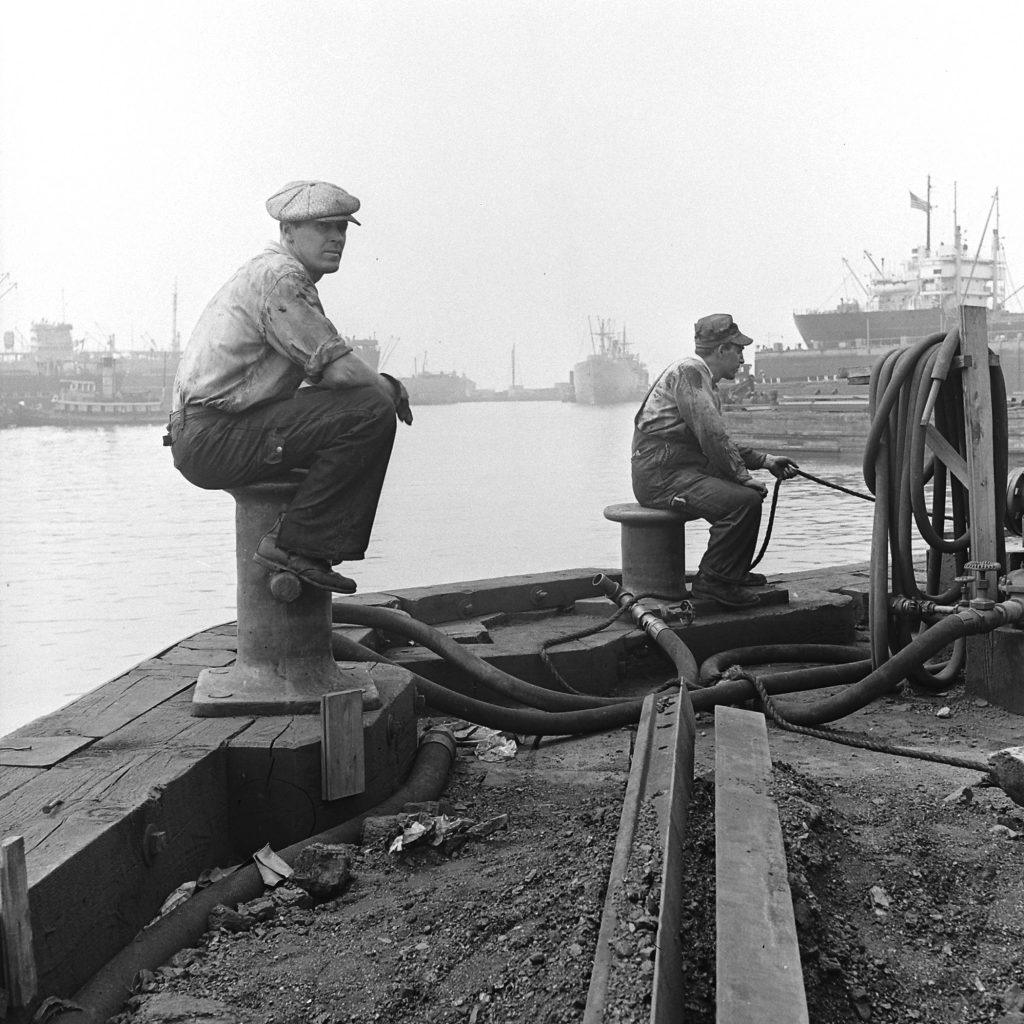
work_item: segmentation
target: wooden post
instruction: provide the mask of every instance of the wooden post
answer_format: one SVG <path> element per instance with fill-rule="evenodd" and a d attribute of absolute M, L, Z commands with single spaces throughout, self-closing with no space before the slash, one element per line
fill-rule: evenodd
<path fill-rule="evenodd" d="M 364 740 L 362 719 L 363 695 L 361 688 L 325 694 L 321 700 L 321 736 L 322 797 L 325 802 L 365 792 Z"/>
<path fill-rule="evenodd" d="M 25 1008 L 37 996 L 37 975 L 33 948 L 24 842 L 21 836 L 6 838 L 0 845 L 0 946 L 2 950 L 3 977 L 12 1008 Z"/>
<path fill-rule="evenodd" d="M 1002 530 L 1002 516 L 996 513 L 999 492 L 1006 483 L 995 480 L 992 404 L 986 310 L 982 307 L 961 306 L 960 310 L 967 467 L 971 542 L 970 555 L 972 560 L 997 564 L 998 530 Z M 1009 707 L 999 695 L 1003 689 L 1002 675 L 994 670 L 995 645 L 992 633 L 968 637 L 965 670 L 965 683 L 967 691 Z M 988 582 L 983 592 L 979 587 L 976 597 L 998 600 L 997 585 L 999 570 L 978 572 L 978 580 Z"/>
<path fill-rule="evenodd" d="M 994 477 L 993 413 L 989 363 L 986 308 L 973 306 L 960 306 L 961 350 L 963 358 L 963 384 L 967 445 L 967 466 L 970 479 L 969 504 L 972 561 L 997 561 L 998 541 L 997 530 L 1001 529 L 1002 516 L 996 514 L 998 488 L 1005 486 L 1005 481 L 997 482 Z M 988 581 L 987 597 L 995 600 L 998 571 L 994 570 L 985 574 Z"/>

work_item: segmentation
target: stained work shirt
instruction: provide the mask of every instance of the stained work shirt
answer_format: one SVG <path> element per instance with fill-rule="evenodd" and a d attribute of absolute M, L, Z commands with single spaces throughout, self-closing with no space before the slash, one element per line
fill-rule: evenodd
<path fill-rule="evenodd" d="M 723 479 L 742 482 L 752 479 L 748 470 L 764 467 L 765 454 L 733 442 L 728 435 L 721 412 L 721 398 L 708 364 L 697 355 L 670 365 L 658 378 L 635 418 L 636 429 L 647 438 L 669 442 L 673 452 L 673 465 L 686 465 Z"/>
<path fill-rule="evenodd" d="M 302 264 L 278 243 L 270 243 L 264 252 L 245 263 L 208 303 L 188 341 L 177 372 L 172 406 L 175 410 L 187 404 L 206 406 L 231 414 L 271 400 L 288 397 L 305 381 L 317 383 L 329 363 L 352 351 L 323 311 L 315 284 Z"/>

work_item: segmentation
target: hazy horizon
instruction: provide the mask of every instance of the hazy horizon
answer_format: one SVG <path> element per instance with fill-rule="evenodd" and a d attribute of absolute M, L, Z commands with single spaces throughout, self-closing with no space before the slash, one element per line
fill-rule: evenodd
<path fill-rule="evenodd" d="M 345 336 L 377 336 L 398 376 L 420 366 L 464 373 L 483 387 L 507 387 L 514 345 L 518 383 L 539 387 L 561 380 L 590 349 L 588 318 L 614 320 L 652 371 L 691 349 L 692 323 L 707 312 L 728 311 L 759 344 L 797 344 L 793 310 L 828 307 L 858 294 L 843 258 L 864 278 L 867 256 L 893 267 L 924 241 L 925 214 L 910 207 L 909 191 L 922 197 L 932 176 L 932 244 L 953 241 L 954 197 L 967 251 L 989 251 L 984 227 L 996 188 L 1009 266 L 1024 276 L 1024 193 L 1014 191 L 1022 146 L 1011 121 L 1019 8 L 997 1 L 968 25 L 962 4 L 896 5 L 871 0 L 848 9 L 814 3 L 475 2 L 230 2 L 208 5 L 188 1 L 158 9 L 123 3 L 17 5 L 7 13 L 0 45 L 0 282 L 0 328 L 27 340 L 31 322 L 67 320 L 93 349 L 114 335 L 118 349 L 171 346 L 173 295 L 183 345 L 206 301 L 237 267 L 277 235 L 263 202 L 281 183 L 305 177 L 331 179 L 363 203 L 339 272 L 319 284 L 327 314 Z"/>

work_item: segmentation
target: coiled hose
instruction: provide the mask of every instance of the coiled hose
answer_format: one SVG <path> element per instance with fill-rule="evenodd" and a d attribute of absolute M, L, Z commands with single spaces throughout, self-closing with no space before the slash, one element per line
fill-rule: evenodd
<path fill-rule="evenodd" d="M 1020 605 L 1008 601 L 1001 612 L 979 613 L 965 610 L 917 633 L 909 617 L 890 615 L 889 593 L 949 605 L 960 595 L 957 585 L 937 594 L 944 553 L 954 555 L 957 576 L 963 573 L 971 545 L 967 490 L 940 459 L 924 453 L 932 416 L 933 444 L 946 445 L 966 462 L 967 449 L 962 370 L 953 364 L 960 347 L 959 327 L 948 332 L 930 335 L 911 347 L 893 350 L 876 362 L 871 372 L 869 398 L 871 422 L 863 460 L 863 478 L 875 498 L 869 592 L 870 660 L 851 660 L 848 651 L 778 647 L 723 652 L 701 671 L 705 683 L 724 666 L 810 660 L 851 662 L 758 677 L 770 694 L 853 682 L 844 692 L 811 705 L 777 707 L 792 724 L 815 724 L 846 716 L 892 689 L 904 678 L 930 690 L 942 690 L 955 683 L 966 659 L 966 636 L 991 630 L 1005 621 L 1016 621 Z M 1008 471 L 1008 432 L 1005 383 L 999 365 L 990 365 L 995 479 L 1005 479 Z M 928 546 L 925 588 L 919 586 L 913 560 L 911 524 Z M 751 685 L 741 679 L 728 682 L 726 690 L 740 700 L 753 697 Z M 1005 542 L 999 529 L 998 561 L 1005 565 Z M 929 662 L 952 644 L 952 654 L 945 661 Z M 932 484 L 932 501 L 929 509 L 925 485 Z M 700 698 L 693 699 L 695 708 L 703 707 Z"/>

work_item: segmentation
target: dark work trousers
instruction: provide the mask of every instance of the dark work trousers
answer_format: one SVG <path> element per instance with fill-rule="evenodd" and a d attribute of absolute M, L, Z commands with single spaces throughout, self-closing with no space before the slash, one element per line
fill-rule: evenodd
<path fill-rule="evenodd" d="M 680 445 L 634 431 L 631 464 L 633 492 L 638 502 L 646 507 L 672 509 L 672 498 L 679 497 L 685 500 L 687 514 L 711 523 L 709 542 L 699 566 L 701 574 L 723 582 L 737 582 L 749 570 L 754 554 L 761 517 L 762 496 L 753 488 L 714 476 L 707 472 L 706 460 Z"/>
<path fill-rule="evenodd" d="M 367 385 L 342 389 L 307 387 L 298 389 L 293 396 L 231 415 L 191 405 L 171 419 L 171 444 L 175 467 L 192 483 L 204 489 L 230 489 L 274 479 L 296 468 L 309 470 L 282 519 L 277 544 L 283 549 L 317 559 L 328 559 L 332 564 L 364 558 L 395 438 L 396 420 L 394 404 L 377 388 Z"/>

